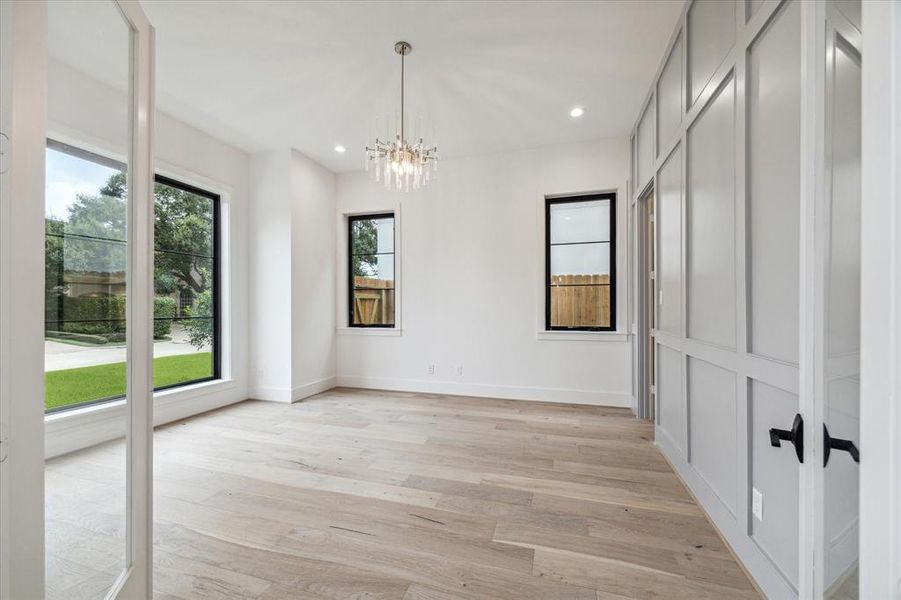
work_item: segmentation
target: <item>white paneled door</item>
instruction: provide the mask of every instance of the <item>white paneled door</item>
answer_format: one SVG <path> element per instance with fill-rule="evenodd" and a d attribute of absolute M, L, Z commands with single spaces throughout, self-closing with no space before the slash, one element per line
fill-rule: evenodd
<path fill-rule="evenodd" d="M 139 3 L 132 0 L 49 2 L 38 0 L 0 2 L 2 55 L 0 97 L 0 329 L 0 552 L 0 599 L 73 597 L 76 591 L 107 599 L 147 599 L 151 598 L 152 364 L 153 180 L 154 32 Z M 48 138 L 91 148 L 122 165 L 124 238 L 103 246 L 84 235 L 61 236 L 59 253 L 67 260 L 91 255 L 106 271 L 124 273 L 127 300 L 124 325 L 126 339 L 125 396 L 116 406 L 125 436 L 115 442 L 114 461 L 100 467 L 119 473 L 118 483 L 102 488 L 69 485 L 50 461 L 45 464 L 44 332 L 45 323 L 45 217 L 65 227 L 66 206 L 58 206 L 60 191 L 47 181 L 45 165 L 58 158 L 46 149 Z M 101 82 L 109 93 L 110 103 L 87 101 L 74 92 L 83 78 Z M 91 557 L 79 563 L 60 556 L 60 549 L 74 546 Z M 74 510 L 85 531 L 71 531 Z"/>

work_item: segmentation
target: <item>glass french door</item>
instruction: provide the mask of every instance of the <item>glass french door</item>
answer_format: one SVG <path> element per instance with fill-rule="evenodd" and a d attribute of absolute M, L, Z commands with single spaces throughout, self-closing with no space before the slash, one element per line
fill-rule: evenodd
<path fill-rule="evenodd" d="M 48 2 L 33 0 L 3 3 L 2 117 L 0 234 L 0 418 L 0 483 L 0 598 L 150 598 L 151 583 L 153 169 L 152 164 L 153 86 L 153 30 L 137 0 Z M 113 402 L 82 402 L 96 390 L 117 389 Z M 100 164 L 80 160 L 77 148 L 109 160 Z"/>

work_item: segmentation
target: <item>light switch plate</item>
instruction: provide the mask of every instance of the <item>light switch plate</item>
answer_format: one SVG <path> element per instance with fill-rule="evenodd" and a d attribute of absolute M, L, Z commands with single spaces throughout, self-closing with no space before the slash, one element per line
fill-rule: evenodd
<path fill-rule="evenodd" d="M 763 503 L 763 497 L 760 491 L 759 492 L 756 488 L 752 488 L 752 512 L 754 516 L 760 521 L 762 521 Z"/>

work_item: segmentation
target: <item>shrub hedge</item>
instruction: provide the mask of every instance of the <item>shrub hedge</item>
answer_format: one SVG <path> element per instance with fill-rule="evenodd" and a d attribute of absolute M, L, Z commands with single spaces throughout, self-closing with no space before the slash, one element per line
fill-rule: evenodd
<path fill-rule="evenodd" d="M 120 342 L 125 340 L 126 321 L 126 298 L 122 296 L 78 297 L 59 296 L 55 301 L 48 302 L 46 311 L 47 329 L 70 333 L 101 336 L 111 342 Z M 176 300 L 168 296 L 156 296 L 154 300 L 154 314 L 153 331 L 155 339 L 160 339 L 170 335 L 172 322 L 176 314 Z"/>

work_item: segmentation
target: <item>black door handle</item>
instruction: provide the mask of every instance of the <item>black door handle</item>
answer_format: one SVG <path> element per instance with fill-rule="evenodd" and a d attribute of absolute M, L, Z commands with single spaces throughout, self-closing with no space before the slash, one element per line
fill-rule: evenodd
<path fill-rule="evenodd" d="M 796 455 L 800 463 L 804 463 L 803 452 L 803 419 L 800 414 L 796 414 L 793 423 L 791 430 L 784 430 L 773 428 L 769 429 L 771 445 L 775 447 L 781 447 L 780 440 L 790 441 L 794 446 Z"/>
<path fill-rule="evenodd" d="M 828 429 L 824 423 L 823 427 L 824 445 L 824 459 L 823 466 L 827 466 L 830 455 L 831 449 L 846 451 L 851 455 L 852 460 L 856 463 L 860 463 L 860 458 L 859 451 L 853 441 L 845 439 L 832 438 L 829 434 Z"/>

